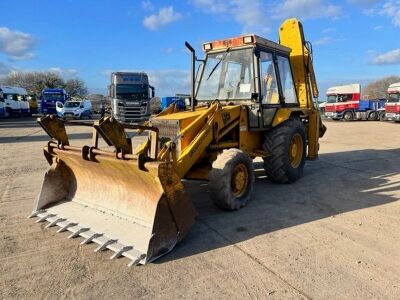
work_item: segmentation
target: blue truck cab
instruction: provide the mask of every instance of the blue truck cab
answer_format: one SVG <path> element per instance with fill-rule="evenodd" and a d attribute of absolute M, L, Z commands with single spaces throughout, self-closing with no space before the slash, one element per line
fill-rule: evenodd
<path fill-rule="evenodd" d="M 40 102 L 41 112 L 44 114 L 56 114 L 57 112 L 56 107 L 56 103 L 60 101 L 63 105 L 68 99 L 68 95 L 64 89 L 56 88 L 44 88 L 41 94 Z"/>

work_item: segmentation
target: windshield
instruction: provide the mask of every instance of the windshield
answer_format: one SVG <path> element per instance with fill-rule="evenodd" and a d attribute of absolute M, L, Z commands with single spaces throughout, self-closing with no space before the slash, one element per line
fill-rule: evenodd
<path fill-rule="evenodd" d="M 116 87 L 116 95 L 118 99 L 131 100 L 140 100 L 147 99 L 149 98 L 148 89 L 148 85 L 142 84 L 138 84 L 134 85 L 130 84 L 117 84 Z"/>
<path fill-rule="evenodd" d="M 14 101 L 18 100 L 18 95 L 16 94 L 10 94 L 4 93 L 3 96 L 4 99 L 10 100 L 14 100 Z"/>
<path fill-rule="evenodd" d="M 328 95 L 327 100 L 326 102 L 329 103 L 336 103 L 337 96 L 335 95 Z"/>
<path fill-rule="evenodd" d="M 79 107 L 80 103 L 81 102 L 66 102 L 64 106 L 64 107 L 68 108 L 72 108 Z"/>
<path fill-rule="evenodd" d="M 387 98 L 387 102 L 400 102 L 400 94 L 398 93 L 394 94 L 388 94 Z"/>
<path fill-rule="evenodd" d="M 241 49 L 209 54 L 206 60 L 201 77 L 197 93 L 197 100 L 201 101 L 208 100 L 251 99 L 251 95 L 254 91 L 253 57 L 253 48 L 246 49 Z"/>
<path fill-rule="evenodd" d="M 45 94 L 43 94 L 43 96 L 44 100 L 49 101 L 62 101 L 63 99 L 63 95 L 58 93 L 57 94 L 53 94 L 47 93 Z"/>

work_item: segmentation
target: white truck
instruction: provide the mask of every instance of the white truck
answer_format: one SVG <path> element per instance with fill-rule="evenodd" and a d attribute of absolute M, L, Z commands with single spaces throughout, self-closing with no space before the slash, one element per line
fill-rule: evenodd
<path fill-rule="evenodd" d="M 5 116 L 9 117 L 12 116 L 21 116 L 30 114 L 29 102 L 28 102 L 26 89 L 20 87 L 6 86 L 0 86 L 0 95 L 5 107 Z"/>
<path fill-rule="evenodd" d="M 387 99 L 385 105 L 385 118 L 388 120 L 396 121 L 400 121 L 400 82 L 392 84 L 388 87 L 387 94 Z"/>
<path fill-rule="evenodd" d="M 111 83 L 109 86 L 109 97 L 112 99 L 111 104 L 112 116 L 121 122 L 128 123 L 139 123 L 148 120 L 152 112 L 155 108 L 151 108 L 153 102 L 161 107 L 161 101 L 155 101 L 155 96 L 154 87 L 149 84 L 148 75 L 142 72 L 113 72 L 111 75 Z"/>

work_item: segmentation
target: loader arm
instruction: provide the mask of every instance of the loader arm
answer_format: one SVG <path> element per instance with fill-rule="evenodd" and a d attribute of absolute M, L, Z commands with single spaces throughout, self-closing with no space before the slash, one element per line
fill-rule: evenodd
<path fill-rule="evenodd" d="M 200 161 L 205 156 L 207 156 L 208 150 L 215 151 L 238 146 L 238 141 L 223 141 L 222 139 L 239 127 L 239 118 L 241 111 L 240 106 L 233 106 L 228 109 L 222 107 L 218 102 L 214 102 L 206 109 L 202 113 L 198 115 L 196 119 L 183 129 L 175 139 L 165 144 L 159 153 L 158 160 L 165 161 L 171 161 L 179 177 L 184 178 L 190 170 L 193 177 L 192 167 Z M 189 143 L 184 143 L 184 146 L 180 153 L 177 153 L 177 148 L 175 143 L 178 139 L 183 140 L 189 140 Z M 229 122 L 225 117 L 229 115 Z M 202 179 L 207 179 L 207 176 L 203 176 Z"/>
<path fill-rule="evenodd" d="M 311 44 L 307 43 L 305 40 L 302 24 L 296 19 L 292 18 L 285 21 L 280 28 L 279 34 L 280 40 L 280 44 L 292 49 L 290 57 L 297 95 L 301 108 L 309 109 L 308 140 L 308 159 L 315 159 L 318 157 L 319 137 L 322 137 L 326 130 L 326 128 L 322 123 L 319 112 L 314 102 L 314 98 L 318 98 L 319 94 L 313 65 Z"/>

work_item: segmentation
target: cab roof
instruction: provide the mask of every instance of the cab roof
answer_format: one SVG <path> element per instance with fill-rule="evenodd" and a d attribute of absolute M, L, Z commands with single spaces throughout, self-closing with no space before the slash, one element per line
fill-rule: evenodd
<path fill-rule="evenodd" d="M 229 48 L 236 48 L 244 46 L 254 45 L 257 47 L 265 47 L 275 49 L 283 52 L 290 53 L 292 49 L 279 44 L 254 34 L 246 34 L 248 35 L 243 35 L 235 37 L 219 40 L 208 42 L 203 44 L 203 50 L 206 52 L 221 50 Z"/>

